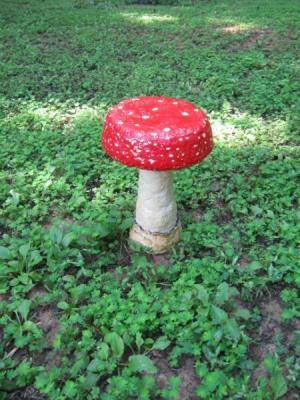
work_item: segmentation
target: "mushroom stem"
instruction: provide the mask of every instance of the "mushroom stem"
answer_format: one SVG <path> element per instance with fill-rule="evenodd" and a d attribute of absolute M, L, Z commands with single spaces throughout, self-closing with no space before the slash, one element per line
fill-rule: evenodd
<path fill-rule="evenodd" d="M 136 222 L 130 233 L 130 238 L 150 248 L 156 253 L 160 253 L 166 251 L 172 244 L 178 240 L 180 229 L 177 216 L 177 208 L 173 190 L 172 174 L 171 171 L 158 171 L 140 170 L 139 175 L 139 183 L 138 196 L 136 206 Z"/>
<path fill-rule="evenodd" d="M 177 208 L 173 191 L 172 175 L 171 171 L 165 171 L 161 172 L 157 171 L 139 170 L 139 181 L 138 196 L 136 206 L 136 221 L 144 230 L 156 233 L 167 233 L 175 227 L 177 219 Z"/>

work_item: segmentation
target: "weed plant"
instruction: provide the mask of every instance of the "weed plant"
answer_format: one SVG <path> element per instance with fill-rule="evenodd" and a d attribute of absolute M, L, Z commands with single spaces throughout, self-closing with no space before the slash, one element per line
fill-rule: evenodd
<path fill-rule="evenodd" d="M 98 400 L 161 399 L 239 399 L 254 400 L 299 399 L 300 342 L 299 325 L 299 143 L 299 4 L 297 0 L 225 0 L 178 2 L 174 5 L 129 5 L 125 2 L 54 0 L 1 0 L 0 130 L 0 399 Z M 176 193 L 183 227 L 182 240 L 164 257 L 151 256 L 127 242 L 128 230 L 132 223 L 137 184 L 137 171 L 120 165 L 107 157 L 98 143 L 104 117 L 110 106 L 126 98 L 140 95 L 163 95 L 183 98 L 195 103 L 207 112 L 213 125 L 215 149 L 202 164 L 174 173 Z"/>

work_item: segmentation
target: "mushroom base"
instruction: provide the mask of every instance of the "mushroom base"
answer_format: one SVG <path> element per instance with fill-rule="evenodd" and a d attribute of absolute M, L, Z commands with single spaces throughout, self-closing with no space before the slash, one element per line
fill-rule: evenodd
<path fill-rule="evenodd" d="M 180 234 L 181 230 L 181 226 L 180 221 L 170 232 L 166 234 L 164 233 L 150 232 L 142 229 L 139 225 L 135 223 L 131 229 L 129 234 L 130 239 L 148 248 L 151 253 L 156 254 L 160 254 L 164 253 L 170 249 L 173 245 L 179 241 Z"/>

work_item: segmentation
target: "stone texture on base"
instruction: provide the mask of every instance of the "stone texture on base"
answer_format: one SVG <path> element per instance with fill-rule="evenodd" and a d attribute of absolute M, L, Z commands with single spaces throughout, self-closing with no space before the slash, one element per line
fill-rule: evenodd
<path fill-rule="evenodd" d="M 156 254 L 160 254 L 165 252 L 169 250 L 174 244 L 178 242 L 180 237 L 181 227 L 180 223 L 173 229 L 167 234 L 154 233 L 147 231 L 143 230 L 139 225 L 135 223 L 131 229 L 129 234 L 130 239 L 144 246 L 149 249 L 152 253 Z"/>

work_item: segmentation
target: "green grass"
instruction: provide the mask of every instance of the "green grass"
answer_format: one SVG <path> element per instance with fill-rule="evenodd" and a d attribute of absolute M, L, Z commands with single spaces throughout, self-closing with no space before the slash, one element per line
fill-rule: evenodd
<path fill-rule="evenodd" d="M 103 400 L 156 399 L 244 399 L 248 400 L 299 399 L 300 344 L 299 311 L 299 171 L 299 5 L 297 0 L 226 0 L 196 1 L 191 5 L 173 6 L 123 5 L 119 2 L 55 0 L 0 1 L 0 240 L 0 399 L 99 399 Z M 127 243 L 128 230 L 132 223 L 137 185 L 137 171 L 118 164 L 107 157 L 99 146 L 99 136 L 104 117 L 110 106 L 127 97 L 152 94 L 180 97 L 196 103 L 206 111 L 213 125 L 215 149 L 202 164 L 174 173 L 175 186 L 183 229 L 181 242 L 166 257 L 153 257 Z"/>

